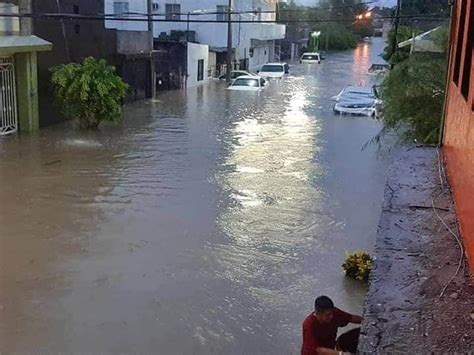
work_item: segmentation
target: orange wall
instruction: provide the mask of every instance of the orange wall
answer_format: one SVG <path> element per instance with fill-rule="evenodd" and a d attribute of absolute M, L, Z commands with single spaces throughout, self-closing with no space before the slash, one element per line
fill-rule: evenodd
<path fill-rule="evenodd" d="M 443 143 L 443 147 L 447 162 L 449 179 L 452 187 L 461 231 L 469 261 L 471 272 L 474 273 L 474 110 L 474 104 L 473 100 L 474 92 L 474 66 L 471 62 L 471 77 L 469 95 L 467 101 L 461 94 L 460 90 L 453 81 L 453 60 L 456 50 L 456 42 L 459 20 L 458 16 L 459 12 L 460 1 L 456 1 L 452 29 L 452 47 L 449 73 L 448 96 L 446 111 Z M 473 0 L 467 2 L 468 15 Z M 467 32 L 469 15 L 466 17 L 465 35 Z M 466 45 L 466 35 L 462 49 L 464 58 L 464 53 Z M 464 69 L 461 65 L 461 74 Z"/>

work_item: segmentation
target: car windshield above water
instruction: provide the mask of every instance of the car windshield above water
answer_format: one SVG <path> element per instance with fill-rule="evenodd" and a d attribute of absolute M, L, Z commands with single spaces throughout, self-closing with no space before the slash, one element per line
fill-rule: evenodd
<path fill-rule="evenodd" d="M 261 68 L 261 72 L 283 72 L 285 71 L 284 66 L 285 65 L 265 65 Z"/>
<path fill-rule="evenodd" d="M 350 86 L 346 88 L 345 88 L 341 94 L 342 97 L 346 96 L 353 97 L 353 96 L 360 97 L 373 98 L 375 97 L 374 92 L 372 87 L 356 86 Z"/>
<path fill-rule="evenodd" d="M 319 58 L 319 56 L 315 54 L 304 54 L 301 59 L 304 60 L 318 60 Z"/>
<path fill-rule="evenodd" d="M 259 85 L 259 78 L 251 79 L 253 78 L 237 78 L 232 85 L 233 86 L 241 86 L 254 87 L 258 87 Z"/>

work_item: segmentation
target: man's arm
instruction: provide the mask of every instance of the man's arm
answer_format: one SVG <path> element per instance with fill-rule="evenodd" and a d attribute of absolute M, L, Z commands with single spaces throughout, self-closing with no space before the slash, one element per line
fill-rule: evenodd
<path fill-rule="evenodd" d="M 347 353 L 346 353 L 327 348 L 318 348 L 317 350 L 317 354 L 320 355 L 332 355 L 349 354 Z"/>
<path fill-rule="evenodd" d="M 356 315 L 351 315 L 350 323 L 357 324 L 361 324 L 363 320 L 363 317 Z"/>

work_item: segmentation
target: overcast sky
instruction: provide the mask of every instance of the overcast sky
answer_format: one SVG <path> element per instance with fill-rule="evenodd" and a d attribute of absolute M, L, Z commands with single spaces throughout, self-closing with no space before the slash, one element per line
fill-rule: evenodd
<path fill-rule="evenodd" d="M 379 0 L 375 3 L 370 4 L 370 6 L 377 6 L 375 5 L 390 7 L 395 6 L 396 2 L 396 0 Z M 313 5 L 319 1 L 315 0 L 295 0 L 295 3 L 303 5 Z M 363 0 L 363 2 L 365 1 L 369 2 L 369 0 Z"/>

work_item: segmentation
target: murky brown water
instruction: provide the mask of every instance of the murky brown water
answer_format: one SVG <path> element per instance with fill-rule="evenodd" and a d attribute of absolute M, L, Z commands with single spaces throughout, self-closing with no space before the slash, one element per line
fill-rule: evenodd
<path fill-rule="evenodd" d="M 210 353 L 298 353 L 300 344 L 300 322 L 311 309 L 314 297 L 321 293 L 331 295 L 340 306 L 356 313 L 362 310 L 365 288 L 344 278 L 340 267 L 346 251 L 373 247 L 389 156 L 378 154 L 375 146 L 361 152 L 360 146 L 379 131 L 379 123 L 367 117 L 334 116 L 329 98 L 346 85 L 366 81 L 370 58 L 381 51 L 381 43 L 331 55 L 319 66 L 294 65 L 290 76 L 259 94 L 226 91 L 220 82 L 186 92 L 168 92 L 155 101 L 127 106 L 123 125 L 105 127 L 99 132 L 82 133 L 66 124 L 42 130 L 38 136 L 12 137 L 0 140 L 1 348 L 6 352 L 152 352 L 165 354 Z"/>

